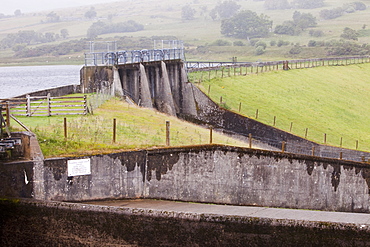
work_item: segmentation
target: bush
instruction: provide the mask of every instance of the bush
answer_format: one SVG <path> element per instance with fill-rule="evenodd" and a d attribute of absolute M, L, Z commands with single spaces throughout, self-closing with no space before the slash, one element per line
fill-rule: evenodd
<path fill-rule="evenodd" d="M 302 51 L 302 47 L 298 46 L 294 46 L 289 52 L 291 54 L 295 55 L 296 54 L 300 54 Z"/>
<path fill-rule="evenodd" d="M 274 46 L 278 43 L 274 40 L 271 40 L 270 42 L 270 46 Z"/>
<path fill-rule="evenodd" d="M 277 43 L 278 48 L 279 47 L 283 46 L 287 46 L 291 43 L 288 41 L 279 40 Z"/>
<path fill-rule="evenodd" d="M 256 44 L 259 40 L 260 39 L 250 39 L 250 41 L 249 42 L 251 46 L 255 46 Z"/>
<path fill-rule="evenodd" d="M 310 36 L 315 37 L 320 37 L 324 36 L 324 32 L 321 30 L 310 30 L 309 33 Z"/>
<path fill-rule="evenodd" d="M 233 44 L 235 46 L 245 46 L 245 44 L 241 41 L 234 41 Z"/>
<path fill-rule="evenodd" d="M 231 43 L 230 42 L 226 40 L 219 39 L 215 41 L 210 44 L 212 46 L 231 46 Z"/>
<path fill-rule="evenodd" d="M 265 50 L 267 46 L 267 44 L 266 43 L 262 41 L 258 41 L 255 45 L 255 47 L 259 47 L 260 46 L 264 48 Z"/>
<path fill-rule="evenodd" d="M 310 40 L 308 43 L 308 47 L 316 47 L 317 46 L 317 42 L 314 40 Z"/>
<path fill-rule="evenodd" d="M 255 52 L 256 55 L 261 55 L 265 53 L 265 49 L 261 46 L 257 46 Z"/>

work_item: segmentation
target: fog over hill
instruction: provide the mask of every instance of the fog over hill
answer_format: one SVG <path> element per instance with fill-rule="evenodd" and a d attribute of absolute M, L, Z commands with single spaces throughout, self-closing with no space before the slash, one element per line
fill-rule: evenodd
<path fill-rule="evenodd" d="M 62 0 L 64 1 L 56 0 L 31 0 L 33 1 L 25 0 L 18 0 L 16 1 L 5 1 L 1 7 L 0 12 L 6 15 L 10 15 L 14 14 L 15 10 L 21 10 L 22 13 L 37 12 L 41 11 L 52 10 L 61 8 L 76 7 L 84 5 L 90 5 L 104 3 L 115 2 L 115 0 L 77 0 L 79 1 L 71 0 Z"/>

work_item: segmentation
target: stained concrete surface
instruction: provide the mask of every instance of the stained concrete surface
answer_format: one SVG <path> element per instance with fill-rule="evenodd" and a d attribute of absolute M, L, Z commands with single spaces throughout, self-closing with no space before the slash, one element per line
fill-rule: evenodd
<path fill-rule="evenodd" d="M 209 204 L 193 203 L 145 199 L 139 199 L 135 200 L 125 200 L 103 201 L 96 201 L 86 202 L 87 204 L 91 204 L 104 206 L 117 207 L 129 209 L 138 209 L 153 210 L 165 212 L 172 212 L 177 214 L 181 213 L 190 214 L 205 214 L 225 216 L 234 216 L 260 218 L 264 218 L 278 220 L 287 220 L 313 222 L 322 222 L 337 223 L 342 225 L 353 224 L 357 226 L 361 229 L 365 229 L 370 230 L 370 214 L 358 213 L 332 212 L 291 209 L 275 208 L 262 207 L 240 206 L 223 205 Z"/>

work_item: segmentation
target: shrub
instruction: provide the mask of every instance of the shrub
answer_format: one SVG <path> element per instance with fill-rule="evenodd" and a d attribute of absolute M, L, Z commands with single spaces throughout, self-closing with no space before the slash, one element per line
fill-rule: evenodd
<path fill-rule="evenodd" d="M 255 52 L 256 55 L 261 55 L 265 53 L 265 49 L 261 46 L 257 46 Z"/>
<path fill-rule="evenodd" d="M 235 46 L 245 46 L 245 44 L 241 41 L 234 41 L 233 44 Z"/>
<path fill-rule="evenodd" d="M 294 46 L 289 52 L 291 54 L 295 55 L 296 54 L 300 54 L 302 51 L 302 47 L 298 46 Z"/>
<path fill-rule="evenodd" d="M 231 43 L 230 42 L 226 40 L 219 39 L 215 41 L 210 44 L 212 46 L 231 46 Z"/>
<path fill-rule="evenodd" d="M 264 48 L 265 50 L 267 46 L 267 44 L 266 43 L 262 41 L 258 41 L 255 45 L 255 47 L 259 47 L 260 46 Z"/>
<path fill-rule="evenodd" d="M 308 43 L 308 47 L 316 47 L 317 46 L 317 42 L 314 40 L 310 40 Z"/>

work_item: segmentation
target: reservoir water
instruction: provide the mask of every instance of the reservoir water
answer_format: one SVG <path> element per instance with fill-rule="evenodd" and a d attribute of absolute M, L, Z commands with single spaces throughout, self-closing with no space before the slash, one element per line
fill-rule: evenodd
<path fill-rule="evenodd" d="M 4 67 L 0 67 L 0 99 L 13 97 L 32 92 L 56 87 L 68 85 L 80 84 L 80 70 L 83 65 L 52 65 L 48 66 L 24 66 Z"/>

